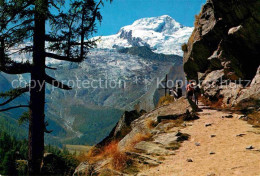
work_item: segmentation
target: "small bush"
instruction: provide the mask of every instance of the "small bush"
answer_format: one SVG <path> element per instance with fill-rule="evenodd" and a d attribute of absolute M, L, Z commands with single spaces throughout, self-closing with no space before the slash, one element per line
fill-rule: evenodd
<path fill-rule="evenodd" d="M 174 102 L 175 100 L 176 99 L 172 96 L 168 95 L 166 96 L 164 96 L 160 98 L 157 106 L 158 107 L 165 105 L 167 105 Z"/>
<path fill-rule="evenodd" d="M 178 136 L 177 141 L 178 142 L 182 142 L 189 139 L 190 135 L 185 133 L 177 132 L 179 133 L 175 136 Z"/>
<path fill-rule="evenodd" d="M 147 127 L 150 129 L 155 128 L 158 124 L 159 123 L 151 119 L 148 119 L 146 123 Z"/>
<path fill-rule="evenodd" d="M 201 18 L 202 14 L 202 9 L 201 12 L 197 15 L 195 15 L 195 19 L 194 26 L 195 27 L 188 41 L 189 44 L 193 44 L 193 43 L 195 40 L 195 36 L 198 31 L 199 28 L 201 27 L 199 23 L 199 19 Z"/>
<path fill-rule="evenodd" d="M 112 158 L 112 167 L 117 170 L 121 170 L 126 168 L 127 166 L 128 161 L 130 160 L 127 155 L 123 152 L 121 152 L 117 151 L 113 153 Z"/>
<path fill-rule="evenodd" d="M 195 28 L 199 26 L 199 19 L 200 19 L 202 15 L 202 11 L 197 15 L 195 15 L 195 20 L 194 24 Z"/>
<path fill-rule="evenodd" d="M 164 161 L 165 159 L 165 157 L 161 156 L 159 157 L 158 158 L 159 161 Z"/>
<path fill-rule="evenodd" d="M 87 155 L 85 155 L 85 162 L 86 160 L 90 163 L 94 163 L 103 159 L 109 158 L 113 159 L 111 161 L 111 167 L 116 170 L 120 170 L 124 169 L 129 161 L 129 159 L 125 152 L 119 151 L 118 146 L 118 141 L 113 141 L 111 142 L 102 148 L 97 150 L 95 147 L 92 151 L 91 149 Z"/>
<path fill-rule="evenodd" d="M 104 147 L 103 153 L 105 156 L 109 156 L 114 155 L 112 154 L 118 151 L 118 141 L 112 141 L 112 142 L 108 144 L 108 145 Z"/>
<path fill-rule="evenodd" d="M 182 51 L 185 52 L 189 51 L 188 50 L 188 45 L 185 43 L 183 44 L 182 44 L 181 48 L 182 46 Z"/>

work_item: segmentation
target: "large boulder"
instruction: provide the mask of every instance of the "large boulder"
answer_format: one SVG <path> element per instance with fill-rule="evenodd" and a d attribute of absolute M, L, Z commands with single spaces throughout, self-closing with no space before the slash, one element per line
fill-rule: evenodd
<path fill-rule="evenodd" d="M 209 99 L 213 101 L 219 100 L 219 98 L 223 99 L 223 106 L 226 107 L 236 106 L 242 103 L 244 99 L 259 97 L 257 93 L 257 86 L 250 85 L 250 89 L 246 88 L 246 81 L 238 81 L 241 80 L 252 80 L 255 76 L 256 71 L 260 64 L 260 31 L 260 0 L 238 0 L 234 1 L 218 0 L 207 0 L 206 4 L 202 8 L 201 13 L 196 18 L 194 31 L 187 44 L 187 49 L 184 53 L 184 70 L 188 79 L 200 80 L 202 83 L 202 88 Z M 205 82 L 209 83 L 206 87 Z M 248 90 L 243 90 L 245 88 Z"/>
<path fill-rule="evenodd" d="M 225 69 L 225 76 L 232 80 L 235 80 L 239 78 L 248 79 L 252 79 L 257 68 L 260 64 L 259 56 L 260 52 L 259 48 L 260 46 L 260 20 L 259 22 L 260 14 L 260 2 L 257 0 L 239 0 L 235 1 L 217 0 L 208 0 L 206 4 L 203 7 L 201 12 L 197 17 L 194 31 L 188 42 L 188 49 L 184 54 L 184 70 L 187 75 L 188 79 L 198 79 L 198 71 L 203 73 L 212 71 L 218 69 Z"/>
<path fill-rule="evenodd" d="M 255 107 L 255 109 L 258 109 L 260 106 L 260 65 L 255 76 L 255 77 L 252 81 L 249 87 L 241 91 L 238 97 L 235 101 L 234 104 L 235 104 L 239 107 L 243 109 L 249 107 Z"/>

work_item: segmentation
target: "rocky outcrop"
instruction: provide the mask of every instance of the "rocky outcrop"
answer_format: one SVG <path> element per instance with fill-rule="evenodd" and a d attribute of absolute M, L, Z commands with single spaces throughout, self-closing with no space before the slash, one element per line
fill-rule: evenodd
<path fill-rule="evenodd" d="M 144 168 L 157 166 L 163 162 L 162 160 L 165 156 L 174 155 L 174 151 L 180 147 L 182 141 L 187 140 L 189 136 L 180 132 L 181 129 L 186 127 L 185 120 L 190 121 L 196 119 L 194 113 L 199 109 L 185 98 L 180 98 L 180 99 L 170 104 L 159 107 L 147 113 L 134 111 L 126 112 L 121 118 L 115 127 L 107 138 L 96 146 L 101 157 L 95 159 L 94 162 L 82 162 L 77 168 L 74 175 L 101 175 L 104 173 L 109 173 L 106 175 L 135 175 Z M 126 163 L 120 171 L 115 171 L 112 163 L 117 159 L 122 163 Z M 116 140 L 116 151 L 111 152 L 111 144 L 115 144 Z M 101 153 L 108 150 L 109 154 L 105 155 Z M 113 156 L 113 152 L 118 154 Z"/>
<path fill-rule="evenodd" d="M 233 0 L 229 1 L 223 0 L 207 0 L 206 4 L 202 7 L 201 13 L 196 17 L 195 28 L 187 44 L 187 49 L 184 53 L 184 70 L 188 79 L 204 80 L 202 84 L 206 96 L 213 100 L 223 98 L 223 105 L 226 107 L 238 105 L 246 96 L 244 92 L 249 92 L 246 80 L 251 80 L 255 77 L 257 69 L 260 64 L 260 32 L 260 4 L 259 0 Z M 250 97 L 258 91 L 253 88 L 250 91 Z M 227 87 L 223 87 L 224 82 Z M 237 82 L 242 79 L 244 81 Z M 244 96 L 239 95 L 244 93 Z M 242 89 L 247 88 L 247 90 Z"/>
<path fill-rule="evenodd" d="M 154 129 L 152 130 L 149 128 L 148 121 L 152 121 L 159 124 L 164 120 L 174 120 L 184 118 L 185 120 L 186 116 L 190 117 L 190 113 L 186 113 L 189 112 L 196 111 L 197 109 L 196 105 L 192 104 L 188 100 L 184 98 L 181 98 L 170 105 L 162 106 L 146 114 L 135 120 L 131 123 L 131 129 L 132 129 L 119 143 L 119 150 L 123 150 L 127 149 L 131 142 L 136 138 L 141 135 L 144 136 L 149 136 L 154 134 L 161 133 L 162 131 Z M 162 128 L 163 132 L 166 129 Z"/>
<path fill-rule="evenodd" d="M 138 112 L 137 110 L 132 110 L 134 111 L 125 111 L 123 115 L 121 117 L 118 122 L 112 130 L 108 136 L 95 146 L 97 147 L 101 147 L 104 146 L 114 140 L 120 140 L 125 136 L 131 131 L 131 122 L 132 122 L 138 118 L 145 113 L 147 113 L 143 110 L 142 110 Z"/>

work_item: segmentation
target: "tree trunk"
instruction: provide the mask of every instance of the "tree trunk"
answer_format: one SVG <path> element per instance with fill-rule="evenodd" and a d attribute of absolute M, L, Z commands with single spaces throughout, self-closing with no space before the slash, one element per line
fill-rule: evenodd
<path fill-rule="evenodd" d="M 41 164 L 44 152 L 44 122 L 45 114 L 44 116 L 45 100 L 45 83 L 44 79 L 45 75 L 45 24 L 47 8 L 47 2 L 49 1 L 43 0 L 35 0 L 35 26 L 33 40 L 33 63 L 31 75 L 31 79 L 30 102 L 30 108 L 29 131 L 29 174 L 32 175 L 39 175 L 40 173 Z"/>

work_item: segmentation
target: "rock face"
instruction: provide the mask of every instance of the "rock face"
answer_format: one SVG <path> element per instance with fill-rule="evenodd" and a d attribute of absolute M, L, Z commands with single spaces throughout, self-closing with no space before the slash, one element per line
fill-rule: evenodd
<path fill-rule="evenodd" d="M 240 93 L 246 85 L 246 81 L 236 82 L 240 79 L 245 80 L 252 80 L 255 76 L 260 63 L 260 31 L 260 4 L 259 0 L 234 0 L 230 1 L 222 0 L 208 0 L 202 8 L 201 13 L 196 17 L 195 28 L 187 44 L 187 49 L 184 54 L 184 69 L 188 79 L 203 80 L 202 86 L 205 91 L 205 95 L 214 100 L 214 99 L 223 98 L 223 103 L 227 106 L 233 106 L 240 102 L 250 94 L 250 97 L 258 91 L 252 88 L 245 90 L 244 96 L 240 96 Z M 223 87 L 222 84 L 224 80 L 228 80 L 227 84 L 228 88 Z M 230 88 L 233 84 L 238 86 Z M 205 89 L 205 83 L 209 83 Z"/>
<path fill-rule="evenodd" d="M 138 118 L 143 114 L 146 112 L 143 110 L 142 110 L 139 112 L 138 112 L 135 110 L 131 111 L 125 111 L 116 125 L 113 129 L 108 136 L 95 146 L 99 146 L 101 147 L 110 142 L 113 140 L 120 140 L 131 131 L 131 122 Z"/>

